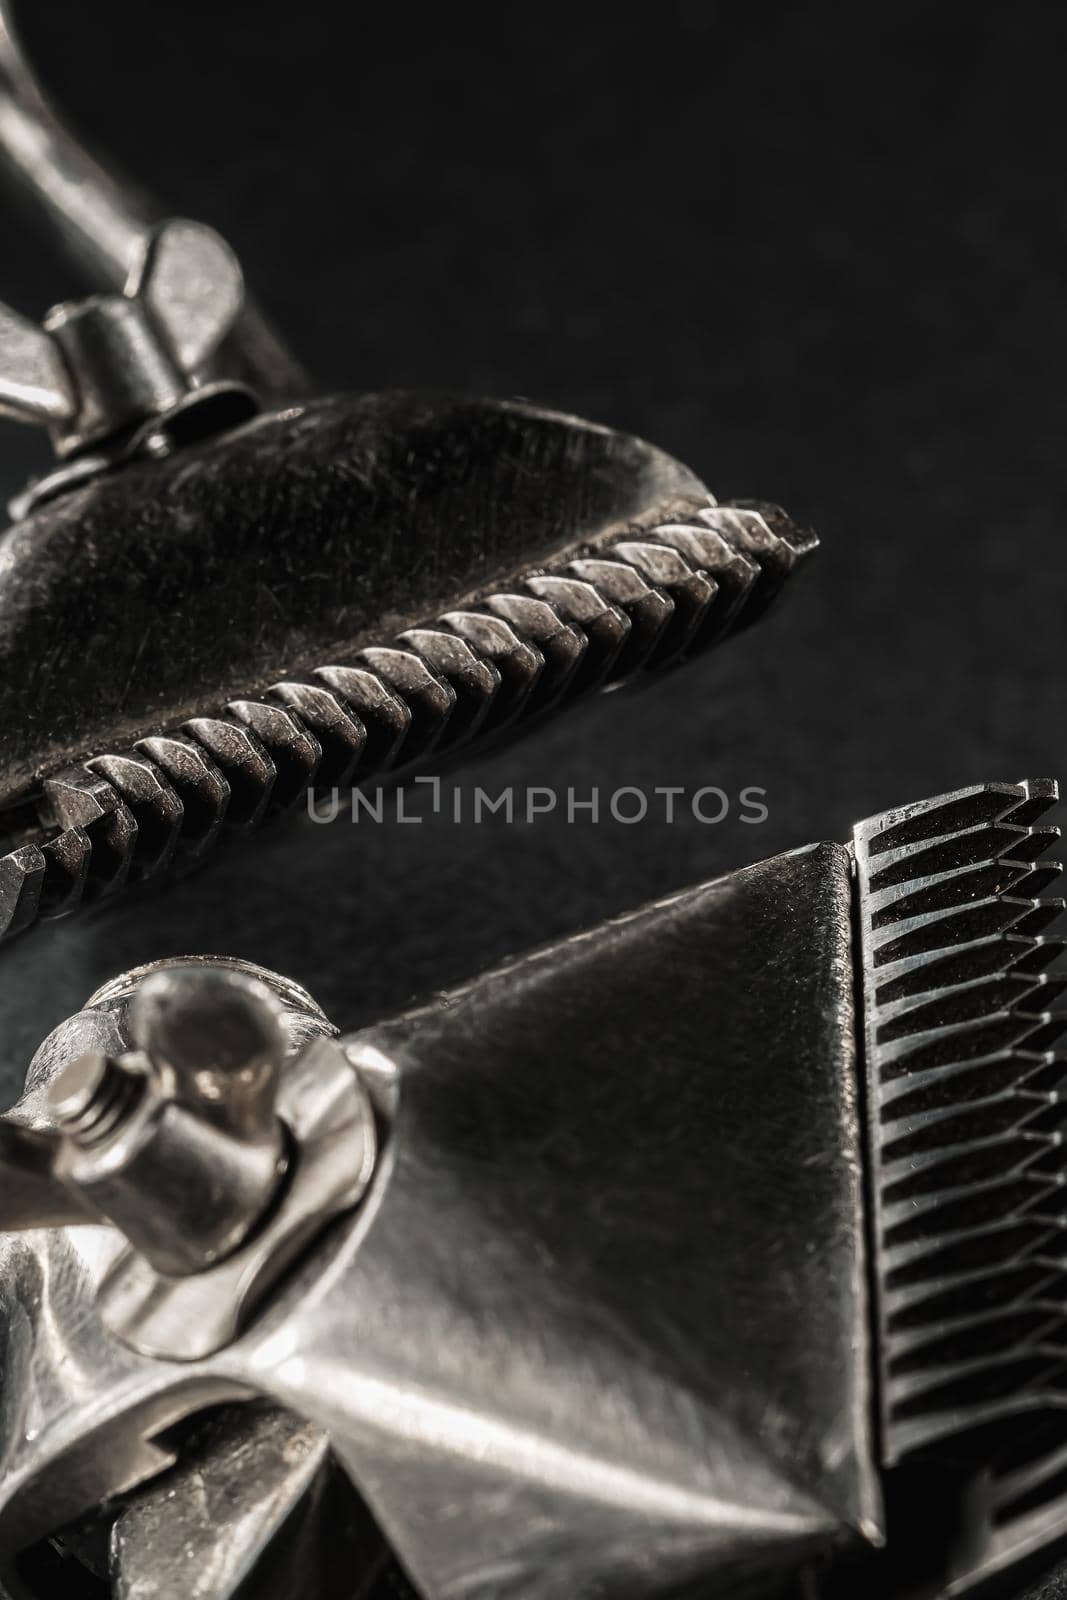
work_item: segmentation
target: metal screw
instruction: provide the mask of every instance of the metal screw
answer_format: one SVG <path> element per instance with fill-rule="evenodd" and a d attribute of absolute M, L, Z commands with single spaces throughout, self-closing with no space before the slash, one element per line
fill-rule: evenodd
<path fill-rule="evenodd" d="M 80 1054 L 58 1069 L 49 1086 L 48 1105 L 59 1139 L 54 1168 L 57 1178 L 121 1231 L 129 1243 L 160 1272 L 172 1277 L 200 1272 L 238 1247 L 269 1209 L 286 1177 L 289 1140 L 274 1107 L 280 1074 L 287 1055 L 287 1041 L 272 992 L 246 975 L 205 965 L 152 972 L 135 991 L 127 1019 L 136 1049 L 116 1057 L 99 1050 Z"/>
<path fill-rule="evenodd" d="M 141 1095 L 143 1083 L 114 1060 L 101 1052 L 87 1052 L 65 1064 L 50 1083 L 47 1098 L 48 1108 L 60 1131 L 84 1147 L 94 1144 L 107 1136 L 133 1109 Z"/>

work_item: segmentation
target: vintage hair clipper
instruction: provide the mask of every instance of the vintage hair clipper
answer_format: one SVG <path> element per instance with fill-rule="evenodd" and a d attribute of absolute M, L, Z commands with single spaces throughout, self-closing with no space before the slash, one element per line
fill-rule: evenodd
<path fill-rule="evenodd" d="M 56 465 L 17 497 L 0 544 L 0 939 L 190 867 L 317 789 L 367 783 L 516 731 L 580 696 L 682 660 L 757 618 L 815 542 L 774 506 L 717 503 L 691 471 L 644 442 L 527 404 L 405 394 L 309 397 L 305 378 L 247 295 L 235 256 L 210 228 L 158 217 L 92 161 L 57 121 L 27 69 L 0 8 L 0 153 L 100 287 L 35 322 L 0 309 L 0 410 L 48 429 Z M 305 1299 L 309 1317 L 331 1279 L 347 1305 L 352 1229 L 365 1232 L 391 1182 L 399 1088 L 388 1058 L 358 1067 L 317 1005 L 292 982 L 234 961 L 185 959 L 118 979 L 48 1039 L 21 1102 L 0 1125 L 0 1488 L 4 1589 L 16 1600 L 34 1596 L 392 1595 L 478 1584 L 516 1591 L 528 1554 L 488 1558 L 483 1540 L 446 1566 L 392 1538 L 393 1513 L 350 1472 L 347 1438 L 302 1401 L 229 1365 L 274 1327 L 278 1370 L 308 1362 L 343 1405 L 389 1393 L 397 1375 L 352 1367 L 343 1329 L 328 1379 L 285 1309 Z M 382 1302 L 412 1371 L 386 1408 L 414 1456 L 412 1528 L 441 1449 L 418 1442 L 427 1425 L 449 1454 L 448 1398 L 422 1389 L 403 1304 Z M 470 1503 L 431 1511 L 455 1530 L 511 1489 L 506 1432 L 472 1409 Z M 525 1383 L 507 1352 L 509 1266 L 485 1258 L 501 1297 L 500 1396 Z M 441 1276 L 435 1343 L 453 1319 L 453 1239 L 430 1274 Z M 445 1163 L 423 1191 L 443 1204 L 461 1173 Z M 565 1520 L 543 1528 L 542 1551 L 570 1544 Z M 54 940 L 36 932 L 43 971 L 63 964 Z M 390 1421 L 365 1473 L 388 1472 Z M 569 1459 L 563 1434 L 546 1459 L 551 1475 Z M 303 829 L 292 849 L 314 849 L 315 829 Z M 479 1222 L 459 1253 L 481 1252 Z"/>
<path fill-rule="evenodd" d="M 109 286 L 106 292 L 59 306 L 39 326 L 0 308 L 0 410 L 48 428 L 58 465 L 20 496 L 0 545 L 0 936 L 200 858 L 217 842 L 302 799 L 309 789 L 364 782 L 519 727 L 580 695 L 685 658 L 755 618 L 814 543 L 773 506 L 718 505 L 692 472 L 643 441 L 524 403 L 400 393 L 307 397 L 301 374 L 245 295 L 239 264 L 217 233 L 191 221 L 153 221 L 61 129 L 28 74 L 8 25 L 0 37 L 0 150 L 63 235 Z"/>
<path fill-rule="evenodd" d="M 1067 1536 L 1067 1423 L 1063 1402 L 1064 1071 L 1050 966 L 1065 944 L 1044 931 L 1064 903 L 1043 897 L 1059 867 L 1034 864 L 1058 830 L 1038 825 L 1056 787 L 1042 782 L 981 785 L 860 823 L 850 844 L 815 844 L 744 869 L 512 962 L 421 1008 L 343 1037 L 286 978 L 216 959 L 172 961 L 116 979 L 44 1042 L 3 1138 L 0 1541 L 14 1585 L 109 1580 L 120 1596 L 341 1595 L 530 1600 L 749 1596 L 835 1600 L 995 1595 Z"/>

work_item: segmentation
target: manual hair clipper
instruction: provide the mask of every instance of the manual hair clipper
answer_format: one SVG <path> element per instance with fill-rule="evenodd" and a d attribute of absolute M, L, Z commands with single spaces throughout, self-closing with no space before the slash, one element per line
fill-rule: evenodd
<path fill-rule="evenodd" d="M 641 440 L 527 404 L 404 393 L 308 397 L 302 374 L 246 296 L 240 265 L 218 234 L 192 221 L 155 221 L 76 145 L 47 108 L 4 22 L 0 36 L 0 151 L 65 237 L 111 288 L 56 308 L 41 327 L 0 308 L 0 412 L 48 428 L 59 464 L 15 502 L 13 525 L 0 538 L 0 938 L 186 864 L 320 787 L 369 783 L 520 728 L 582 695 L 704 650 L 757 617 L 815 542 L 774 506 L 719 505 L 690 470 Z"/>
<path fill-rule="evenodd" d="M 167 880 L 320 789 L 375 783 L 519 731 L 580 697 L 687 659 L 756 619 L 815 543 L 774 506 L 717 503 L 691 471 L 645 442 L 525 403 L 406 394 L 310 397 L 304 375 L 248 297 L 235 255 L 212 229 L 155 215 L 84 153 L 45 103 L 0 9 L 0 154 L 101 287 L 34 322 L 0 309 L 0 411 L 48 430 L 56 466 L 17 496 L 0 543 L 0 940 L 34 932 L 42 963 L 63 964 L 41 923 L 154 884 L 164 905 Z M 327 1374 L 284 1309 L 304 1297 L 308 1316 L 331 1280 L 348 1305 L 349 1250 L 390 1192 L 402 1205 L 399 1079 L 384 1051 L 354 1060 L 314 1001 L 290 980 L 231 960 L 160 962 L 112 982 L 45 1042 L 20 1102 L 0 1124 L 0 1492 L 3 1589 L 15 1600 L 47 1596 L 340 1596 L 505 1591 L 558 1546 L 558 1581 L 597 1581 L 621 1486 L 639 1487 L 643 1465 L 598 1462 L 599 1442 L 570 1464 L 567 1433 L 544 1443 L 544 1514 L 535 1557 L 498 1520 L 517 1480 L 502 1419 L 423 1389 L 402 1303 L 380 1306 L 411 1362 L 405 1399 L 387 1368 L 358 1375 L 343 1351 Z M 322 1389 L 309 1404 L 233 1366 L 271 1327 Z M 459 1252 L 486 1250 L 502 1321 L 495 1385 L 506 1412 L 514 1401 L 505 1336 L 512 1269 L 492 1244 L 490 1209 Z M 361 1428 L 330 1427 L 321 1409 L 386 1394 L 389 1425 L 358 1476 L 348 1470 Z M 460 1517 L 427 1486 L 455 1445 L 448 1416 L 473 1431 L 453 1489 L 474 1494 Z M 594 1475 L 578 1496 L 598 1553 L 571 1554 L 570 1514 L 557 1492 L 572 1469 Z M 393 1492 L 372 1493 L 365 1474 L 389 1474 L 388 1457 L 411 1483 L 409 1535 L 394 1528 Z M 425 1334 L 456 1317 L 451 1244 L 430 1271 L 442 1291 Z M 421 1192 L 446 1212 L 456 1177 L 429 1151 Z M 674 1516 L 671 1466 L 649 1502 Z M 430 1524 L 451 1521 L 458 1549 L 447 1555 Z M 458 1548 L 473 1516 L 481 1528 L 466 1556 Z M 313 829 L 290 844 L 313 851 Z"/>
<path fill-rule="evenodd" d="M 1054 784 L 986 784 L 868 819 L 847 844 L 813 844 L 702 885 L 526 956 L 408 1013 L 340 1038 L 312 1000 L 285 978 L 210 957 L 163 963 L 116 979 L 44 1041 L 22 1100 L 0 1127 L 4 1406 L 0 1419 L 0 1543 L 13 1573 L 94 1571 L 123 1595 L 279 1593 L 495 1597 L 888 1596 L 993 1595 L 1067 1536 L 1061 1370 L 1064 1076 L 1054 963 L 1065 944 L 1044 932 L 1064 904 L 1044 895 L 1059 866 L 1036 864 L 1059 830 L 1039 825 Z M 238 1460 L 242 1466 L 225 1532 L 206 1510 Z"/>

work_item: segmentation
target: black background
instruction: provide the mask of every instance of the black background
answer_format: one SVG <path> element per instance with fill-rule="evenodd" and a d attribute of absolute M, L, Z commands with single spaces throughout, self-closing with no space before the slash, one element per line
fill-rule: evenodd
<path fill-rule="evenodd" d="M 643 434 L 689 462 L 719 495 L 774 498 L 823 535 L 823 552 L 776 616 L 719 655 L 636 696 L 587 707 L 467 774 L 482 784 L 765 786 L 771 815 L 764 826 L 534 824 L 324 830 L 336 938 L 351 942 L 360 978 L 346 1021 L 361 1021 L 525 945 L 757 857 L 816 838 L 843 837 L 856 817 L 973 781 L 1064 770 L 1062 636 L 1067 495 L 1062 101 L 1067 15 L 1057 6 L 695 4 L 554 9 L 191 3 L 187 0 L 35 0 L 20 13 L 35 60 L 78 124 L 175 208 L 217 225 L 237 247 L 256 293 L 325 388 L 425 385 L 523 395 Z M 0 265 L 0 294 L 31 314 L 79 287 L 10 224 Z M 117 917 L 63 932 L 76 971 L 115 971 L 127 958 Z M 5 964 L 14 1038 L 34 1009 L 32 939 Z M 0 489 L 16 488 L 36 448 L 14 427 L 0 436 Z M 325 902 L 311 893 L 256 912 L 311 926 Z"/>

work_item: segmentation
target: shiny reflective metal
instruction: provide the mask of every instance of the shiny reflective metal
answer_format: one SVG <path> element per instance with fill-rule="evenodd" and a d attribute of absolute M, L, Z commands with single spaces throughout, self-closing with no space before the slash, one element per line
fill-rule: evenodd
<path fill-rule="evenodd" d="M 340 1042 L 348 1062 L 373 1094 L 388 1134 L 364 1203 L 313 1248 L 232 1343 L 197 1361 L 149 1358 L 114 1336 L 106 1319 L 114 1249 L 83 1228 L 7 1239 L 2 1272 L 7 1282 L 79 1286 L 41 1299 L 29 1350 L 9 1319 L 8 1371 L 28 1358 L 37 1394 L 50 1397 L 30 1438 L 15 1431 L 3 1440 L 0 1535 L 17 1543 L 57 1527 L 159 1466 L 151 1441 L 190 1413 L 252 1392 L 319 1426 L 421 1594 L 498 1593 L 658 1594 L 707 1573 L 785 1568 L 877 1526 L 877 1485 L 870 1452 L 862 1243 L 851 1223 L 859 1203 L 859 1143 L 848 949 L 849 865 L 845 850 L 834 847 L 782 859 L 530 958 L 409 1015 Z M 772 1045 L 755 1051 L 751 1020 L 722 1007 L 761 948 L 767 991 L 821 989 L 821 1024 L 799 1005 Z M 751 1243 L 739 1226 L 760 1195 L 803 1264 L 789 1318 L 778 1315 L 775 1276 L 751 1273 Z M 742 1140 L 756 1107 L 773 1106 L 774 1190 Z M 743 1288 L 752 1321 L 744 1355 L 753 1381 L 739 1384 L 737 1329 L 725 1314 Z M 799 1248 L 813 1230 L 833 1241 L 818 1259 Z M 800 1484 L 793 1459 L 824 1463 Z M 92 1367 L 91 1394 L 69 1380 Z M 838 1151 L 812 1175 L 815 1150 Z M 830 906 L 815 938 L 806 919 Z M 780 898 L 795 912 L 773 929 Z"/>
<path fill-rule="evenodd" d="M 175 1276 L 202 1271 L 232 1253 L 272 1205 L 285 1180 L 289 1154 L 276 1102 L 285 1044 L 265 997 L 233 974 L 160 973 L 146 984 L 147 1005 L 157 1002 L 161 985 L 180 992 L 172 1003 L 179 1012 L 178 1027 L 193 1035 L 183 1058 L 160 1047 L 159 1024 L 145 1026 L 145 1007 L 135 1008 L 132 1030 L 139 1049 L 119 1058 L 91 1051 L 66 1062 L 49 1086 L 47 1110 L 61 1137 L 54 1164 L 55 1177 L 87 1200 L 95 1212 L 116 1224 L 160 1273 Z M 211 1054 L 199 1047 L 204 1030 L 188 1022 L 190 1004 L 212 1021 L 222 1048 Z M 244 1084 L 258 1078 L 259 1113 L 254 1122 L 237 1114 L 245 1097 Z M 180 995 L 183 985 L 192 988 L 192 997 Z M 270 1065 L 261 1075 L 262 1051 Z"/>
<path fill-rule="evenodd" d="M 355 1206 L 374 1173 L 378 1142 L 375 1115 L 365 1088 L 309 1003 L 301 1007 L 317 1033 L 294 1050 L 285 1023 L 282 980 L 261 978 L 243 963 L 164 965 L 141 975 L 110 1016 L 132 1047 L 119 1055 L 78 1047 L 85 1014 L 62 1027 L 44 1046 L 46 1069 L 36 1077 L 29 1105 L 6 1131 L 8 1159 L 18 1175 L 31 1165 L 42 1190 L 40 1214 L 32 1215 L 19 1188 L 10 1216 L 31 1227 L 45 1216 L 111 1224 L 130 1246 L 114 1263 L 99 1291 L 98 1310 L 109 1329 L 140 1350 L 181 1360 L 207 1355 L 231 1340 L 261 1298 L 328 1219 Z"/>
<path fill-rule="evenodd" d="M 55 307 L 39 331 L 8 308 L 0 306 L 0 411 L 16 420 L 45 423 L 52 429 L 57 455 L 69 456 L 151 421 L 165 434 L 168 418 L 207 390 L 198 385 L 197 375 L 235 321 L 243 299 L 243 279 L 235 258 L 217 234 L 199 224 L 174 220 L 154 232 L 122 295 L 97 296 Z"/>
<path fill-rule="evenodd" d="M 255 395 L 241 384 L 201 380 L 204 365 L 235 320 L 243 298 L 241 273 L 233 254 L 214 231 L 192 222 L 170 221 L 154 232 L 122 295 L 98 295 L 53 307 L 40 329 L 0 304 L 0 415 L 48 426 L 57 456 L 68 464 L 31 487 L 12 507 L 15 517 L 25 515 L 45 500 L 137 456 L 166 456 L 172 449 L 248 419 L 259 409 Z"/>
<path fill-rule="evenodd" d="M 105 1501 L 121 1528 L 150 1483 L 174 1483 L 175 1516 L 194 1542 L 212 1542 L 187 1505 L 188 1467 L 166 1477 L 185 1420 L 253 1396 L 272 1410 L 249 1415 L 270 1437 L 312 1426 L 380 1532 L 357 1580 L 385 1595 L 402 1569 L 425 1600 L 732 1594 L 770 1599 L 799 1581 L 806 1597 L 976 1595 L 1067 1535 L 1053 1326 L 1065 1303 L 1050 1246 L 1063 1184 L 1058 1029 L 1048 965 L 1064 948 L 1043 931 L 1062 904 L 1042 895 L 1056 869 L 1033 864 L 1058 831 L 1037 824 L 1054 784 L 986 785 L 875 817 L 857 827 L 852 845 L 818 844 L 748 868 L 537 952 L 333 1046 L 371 1097 L 385 1138 L 363 1202 L 314 1240 L 232 1339 L 201 1356 L 147 1355 L 109 1324 L 108 1286 L 122 1241 L 81 1223 L 5 1235 L 0 1266 L 6 1288 L 4 1369 L 35 1396 L 32 1417 L 9 1411 L 0 1436 L 0 1545 L 11 1553 L 56 1530 L 73 1549 Z M 31 1075 L 31 1113 L 87 1038 L 102 1038 L 117 1016 L 90 1008 L 46 1047 Z M 291 1497 L 266 1469 L 253 1545 Z M 115 1541 L 111 1573 L 121 1590 L 122 1540 Z M 1001 1387 L 995 1417 L 987 1405 L 991 1372 Z M 154 1595 L 183 1592 L 160 1573 Z M 126 1017 L 137 979 L 119 985 Z"/>
<path fill-rule="evenodd" d="M 8 8 L 0 10 L 0 145 L 7 164 L 76 253 L 112 289 L 53 307 L 41 327 L 0 303 L 0 414 L 47 427 L 62 465 L 16 500 L 12 513 L 19 518 L 50 498 L 132 459 L 156 457 L 244 421 L 259 409 L 258 392 L 247 376 L 265 342 L 274 357 L 267 377 L 296 374 L 252 309 L 247 313 L 242 269 L 226 243 L 209 227 L 181 219 L 155 220 L 86 154 L 55 117 L 20 51 Z M 253 360 L 243 359 L 250 341 Z M 231 354 L 219 350 L 231 339 Z"/>
<path fill-rule="evenodd" d="M 848 938 L 848 858 L 833 846 L 648 911 L 365 1034 L 339 1040 L 311 1000 L 286 979 L 212 957 L 153 965 L 117 979 L 47 1038 L 0 1133 L 0 1579 L 18 1600 L 105 1578 L 123 1600 L 286 1594 L 452 1597 L 654 1595 L 693 1581 L 751 1585 L 878 1536 L 878 1483 L 871 1447 Z M 90 159 L 43 99 L 0 7 L 0 154 L 96 281 L 94 296 L 65 303 L 42 324 L 0 312 L 0 407 L 49 428 L 61 465 L 20 499 L 0 540 L 0 939 L 193 865 L 314 791 L 377 781 L 521 730 L 581 696 L 680 662 L 759 618 L 816 542 L 772 504 L 718 504 L 695 473 L 646 442 L 526 403 L 399 393 L 319 397 L 253 306 L 234 256 L 212 230 L 160 214 Z M 717 963 L 736 997 L 783 884 L 796 918 L 771 939 L 799 992 L 814 982 L 828 1000 L 816 1029 L 799 1006 L 728 1109 L 731 1072 L 752 1053 L 742 1017 L 710 1071 L 694 1076 L 724 997 L 703 979 Z M 787 1318 L 771 1273 L 755 1284 L 742 1223 L 767 1187 L 741 1136 L 787 1078 L 775 1126 L 773 1209 L 801 1265 Z M 722 1305 L 746 1303 L 749 1384 L 735 1382 L 738 1344 Z M 828 1228 L 826 1260 L 804 1255 L 804 1240 Z M 324 914 L 332 963 L 353 959 Z M 631 1049 L 644 1036 L 655 1070 L 635 1072 Z M 38 931 L 41 974 L 64 955 Z M 811 940 L 804 907 L 833 907 Z M 662 953 L 678 940 L 668 997 Z M 812 1153 L 835 1151 L 813 1179 Z"/>

